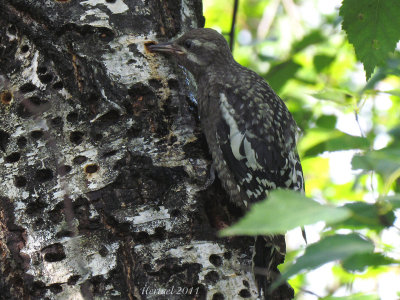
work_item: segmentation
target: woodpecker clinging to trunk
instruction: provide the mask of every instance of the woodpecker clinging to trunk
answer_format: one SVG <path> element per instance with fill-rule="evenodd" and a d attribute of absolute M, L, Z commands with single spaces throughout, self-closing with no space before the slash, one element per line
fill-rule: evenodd
<path fill-rule="evenodd" d="M 173 56 L 177 62 L 193 74 L 197 85 L 197 95 L 201 126 L 206 138 L 213 160 L 214 167 L 231 200 L 236 206 L 247 210 L 252 203 L 263 200 L 267 197 L 268 190 L 281 188 L 304 191 L 303 173 L 296 148 L 296 136 L 298 128 L 285 104 L 275 93 L 262 77 L 242 66 L 235 61 L 223 36 L 211 29 L 194 29 L 172 42 L 153 45 L 149 47 L 150 51 L 167 53 Z M 266 237 L 257 237 L 255 247 L 253 262 L 255 269 L 256 280 L 260 292 L 267 300 L 268 286 L 278 273 L 277 266 L 284 261 L 285 249 L 284 235 Z"/>

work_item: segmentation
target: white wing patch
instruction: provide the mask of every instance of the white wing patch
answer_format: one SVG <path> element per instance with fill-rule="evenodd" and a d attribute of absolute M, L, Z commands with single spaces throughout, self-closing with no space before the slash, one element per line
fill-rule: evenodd
<path fill-rule="evenodd" d="M 257 162 L 256 158 L 256 154 L 254 150 L 251 146 L 251 143 L 245 138 L 243 142 L 244 144 L 245 153 L 247 160 L 246 165 L 251 168 L 255 170 L 258 169 L 263 169 L 263 167 Z"/>
<path fill-rule="evenodd" d="M 246 166 L 254 170 L 263 169 L 263 168 L 258 162 L 256 158 L 257 155 L 246 136 L 254 136 L 250 133 L 244 132 L 243 134 L 239 129 L 237 124 L 233 116 L 234 115 L 234 111 L 232 107 L 228 102 L 226 97 L 224 93 L 220 93 L 220 107 L 222 112 L 222 116 L 228 125 L 230 129 L 230 134 L 229 136 L 230 140 L 230 144 L 234 157 L 238 160 L 247 159 Z M 245 157 L 240 152 L 240 148 L 243 142 Z"/>
<path fill-rule="evenodd" d="M 236 122 L 233 116 L 232 116 L 234 112 L 232 107 L 231 106 L 228 102 L 226 97 L 224 93 L 220 93 L 220 107 L 222 112 L 222 116 L 228 125 L 230 129 L 230 135 L 229 135 L 232 152 L 234 156 L 237 160 L 241 160 L 246 157 L 240 154 L 239 150 L 244 137 L 244 136 L 240 131 Z"/>
<path fill-rule="evenodd" d="M 230 127 L 230 143 L 233 155 L 234 155 L 237 160 L 240 160 L 244 158 L 244 156 L 240 154 L 240 152 L 239 150 L 244 137 L 239 131 L 235 132 L 232 135 L 232 127 Z"/>

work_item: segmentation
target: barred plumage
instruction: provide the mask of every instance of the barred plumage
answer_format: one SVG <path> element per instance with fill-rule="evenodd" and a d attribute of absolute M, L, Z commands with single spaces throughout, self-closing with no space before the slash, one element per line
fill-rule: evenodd
<path fill-rule="evenodd" d="M 302 170 L 296 147 L 297 126 L 285 104 L 262 78 L 254 72 L 242 66 L 235 61 L 223 36 L 211 29 L 194 29 L 173 42 L 154 45 L 149 48 L 153 51 L 172 53 L 176 60 L 192 73 L 197 83 L 197 93 L 201 123 L 213 160 L 214 166 L 225 190 L 229 193 L 231 201 L 238 207 L 245 209 L 252 203 L 265 199 L 269 189 L 284 188 L 304 191 L 304 184 Z M 277 235 L 272 237 L 264 237 L 256 239 L 254 263 L 256 268 L 266 269 L 266 276 L 255 274 L 260 289 L 266 293 L 267 284 L 278 273 L 277 265 L 283 262 L 285 251 L 284 236 Z"/>

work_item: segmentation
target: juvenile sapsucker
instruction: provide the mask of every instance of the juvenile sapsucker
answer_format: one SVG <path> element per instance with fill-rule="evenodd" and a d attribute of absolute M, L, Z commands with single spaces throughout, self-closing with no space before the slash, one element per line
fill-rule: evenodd
<path fill-rule="evenodd" d="M 269 190 L 279 188 L 298 190 L 304 190 L 303 174 L 296 148 L 296 136 L 298 128 L 292 116 L 284 103 L 275 93 L 262 77 L 242 66 L 235 61 L 223 36 L 211 29 L 194 29 L 174 41 L 150 46 L 151 51 L 171 54 L 179 63 L 192 73 L 196 81 L 198 102 L 201 125 L 211 152 L 215 169 L 232 202 L 238 207 L 246 209 L 253 203 L 265 199 Z M 253 262 L 259 291 L 265 299 L 272 299 L 267 295 L 269 285 L 279 272 L 277 266 L 284 261 L 285 250 L 285 241 L 283 235 L 256 237 Z"/>

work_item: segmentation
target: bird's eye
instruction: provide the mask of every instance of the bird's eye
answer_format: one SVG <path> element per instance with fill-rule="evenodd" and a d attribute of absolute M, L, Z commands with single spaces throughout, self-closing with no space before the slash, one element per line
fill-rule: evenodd
<path fill-rule="evenodd" d="M 184 46 L 187 50 L 188 49 L 192 48 L 194 44 L 192 40 L 185 40 L 184 42 Z"/>

